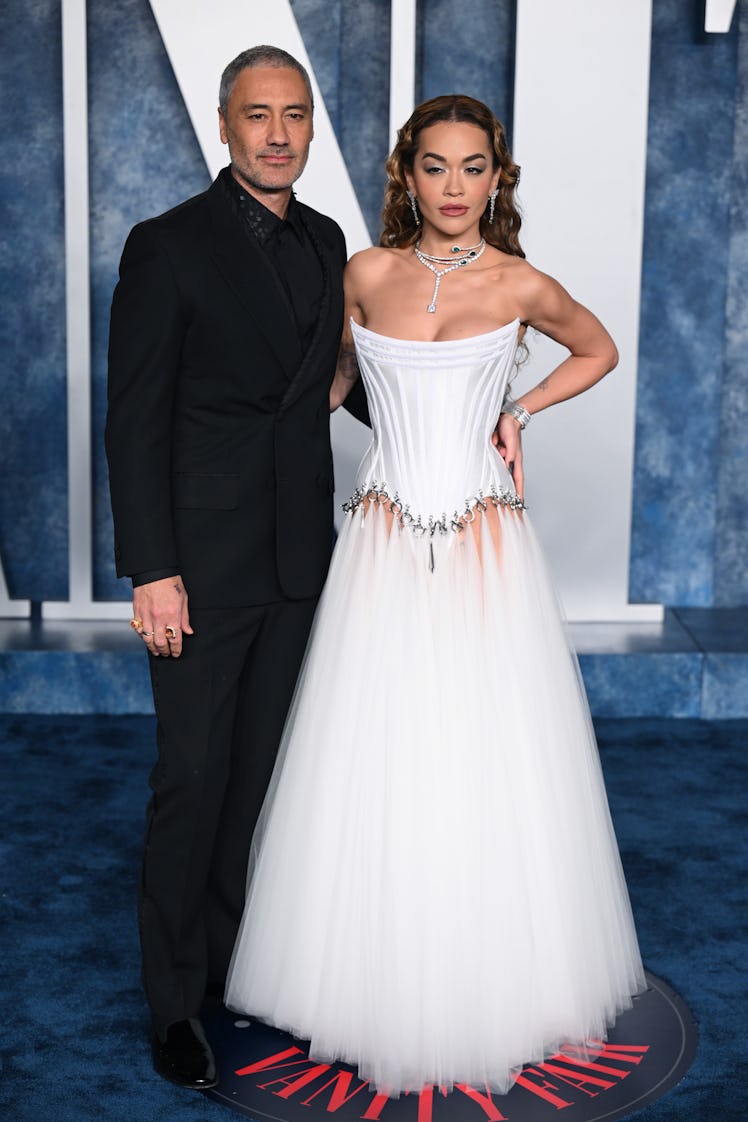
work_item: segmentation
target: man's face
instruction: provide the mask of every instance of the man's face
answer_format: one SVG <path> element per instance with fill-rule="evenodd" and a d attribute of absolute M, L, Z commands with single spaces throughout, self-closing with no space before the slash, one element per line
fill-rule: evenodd
<path fill-rule="evenodd" d="M 313 136 L 312 109 L 306 85 L 301 75 L 293 69 L 258 66 L 241 71 L 234 85 L 225 117 L 219 108 L 220 137 L 227 144 L 234 171 L 238 179 L 256 195 L 287 191 L 301 174 L 307 162 L 310 141 Z"/>

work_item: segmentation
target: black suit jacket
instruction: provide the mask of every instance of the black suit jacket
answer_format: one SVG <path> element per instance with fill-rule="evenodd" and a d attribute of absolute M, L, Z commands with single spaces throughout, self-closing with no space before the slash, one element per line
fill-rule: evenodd
<path fill-rule="evenodd" d="M 243 231 L 218 180 L 207 191 L 159 217 L 135 226 L 126 243 L 112 305 L 109 356 L 109 403 L 106 432 L 118 576 L 173 567 L 182 575 L 191 603 L 207 607 L 227 607 L 318 595 L 326 575 L 332 539 L 333 470 L 329 434 L 329 388 L 335 367 L 343 316 L 342 272 L 346 257 L 343 234 L 334 221 L 299 203 L 303 222 L 323 266 L 324 291 L 313 340 L 305 354 L 279 281 L 261 251 Z"/>

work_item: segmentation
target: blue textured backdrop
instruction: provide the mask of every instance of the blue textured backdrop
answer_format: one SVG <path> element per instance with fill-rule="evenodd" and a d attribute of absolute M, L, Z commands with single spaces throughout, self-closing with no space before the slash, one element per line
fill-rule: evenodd
<path fill-rule="evenodd" d="M 0 461 L 3 470 L 0 491 L 0 546 L 11 596 L 36 600 L 67 596 L 67 499 L 65 301 L 60 13 L 60 0 L 33 0 L 0 5 L 0 74 L 3 79 L 0 202 L 3 219 L 0 259 L 0 374 L 3 394 L 0 412 Z"/>
<path fill-rule="evenodd" d="M 745 604 L 747 596 L 748 501 L 745 488 L 748 385 L 748 2 L 741 0 L 729 35 L 703 33 L 703 0 L 654 0 L 650 112 L 636 457 L 631 560 L 631 599 L 697 606 Z M 5 220 L 0 277 L 3 408 L 0 414 L 4 486 L 0 492 L 0 547 L 12 596 L 36 600 L 64 598 L 67 586 L 64 268 L 60 0 L 12 0 L 1 8 L 4 131 L 0 149 L 5 173 L 0 195 Z M 102 599 L 128 598 L 129 590 L 114 578 L 105 466 L 101 447 L 108 310 L 120 249 L 130 225 L 203 189 L 209 180 L 147 0 L 88 0 L 89 50 L 95 594 Z M 378 234 L 388 123 L 389 0 L 291 0 L 373 238 Z M 515 12 L 514 0 L 464 0 L 457 21 L 452 0 L 421 0 L 418 10 L 418 97 L 454 90 L 473 93 L 492 104 L 511 130 Z"/>
<path fill-rule="evenodd" d="M 717 531 L 715 555 L 715 604 L 725 606 L 748 602 L 748 409 L 748 5 L 740 3 L 740 21 L 730 211 L 730 245 L 728 259 L 727 319 L 721 409 L 721 422 L 717 509 Z"/>
<path fill-rule="evenodd" d="M 106 406 L 106 377 L 109 312 L 122 247 L 128 231 L 135 222 L 162 212 L 208 187 L 210 178 L 147 0 L 125 0 L 113 6 L 104 0 L 88 0 L 89 131 L 91 215 L 92 328 L 92 422 L 94 434 L 94 596 L 103 599 L 127 598 L 131 591 L 115 577 L 112 554 L 112 532 L 107 473 L 102 440 Z"/>
<path fill-rule="evenodd" d="M 725 318 L 731 235 L 730 213 L 737 78 L 737 19 L 729 35 L 708 35 L 703 32 L 704 4 L 654 0 L 646 203 L 631 572 L 631 599 L 697 606 L 715 603 L 715 560 L 718 481 L 724 447 L 720 439 L 720 409 L 726 338 Z M 727 503 L 721 512 L 728 536 L 731 513 Z M 741 203 L 744 214 L 748 200 L 744 194 Z"/>

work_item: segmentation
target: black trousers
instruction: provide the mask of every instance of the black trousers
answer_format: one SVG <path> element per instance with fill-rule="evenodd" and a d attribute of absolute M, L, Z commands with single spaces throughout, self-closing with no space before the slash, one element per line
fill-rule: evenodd
<path fill-rule="evenodd" d="M 191 610 L 194 636 L 185 636 L 184 651 L 179 660 L 149 657 L 157 723 L 158 758 L 150 778 L 151 797 L 147 811 L 145 845 L 139 888 L 139 921 L 144 986 L 156 1032 L 163 1036 L 169 1024 L 198 1014 L 207 985 L 224 982 L 243 909 L 249 846 L 270 777 L 317 602 L 316 598 L 244 608 Z"/>

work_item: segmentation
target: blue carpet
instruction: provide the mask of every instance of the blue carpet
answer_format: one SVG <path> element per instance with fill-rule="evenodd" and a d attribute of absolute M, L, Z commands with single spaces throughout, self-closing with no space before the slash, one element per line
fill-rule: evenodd
<path fill-rule="evenodd" d="M 110 1122 L 213 1122 L 233 1115 L 198 1094 L 177 1089 L 152 1075 L 146 1043 L 148 1019 L 140 991 L 134 896 L 148 774 L 152 753 L 152 719 L 141 717 L 1 716 L 3 859 L 1 959 L 5 968 L 3 1054 L 0 1109 L 9 1122 L 84 1122 L 106 1118 Z M 748 721 L 604 720 L 596 722 L 610 798 L 633 902 L 645 963 L 683 996 L 700 1024 L 701 1045 L 694 1065 L 678 1088 L 634 1116 L 641 1122 L 743 1122 L 748 1115 L 748 1079 L 743 1019 L 746 1005 L 746 758 Z"/>

